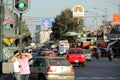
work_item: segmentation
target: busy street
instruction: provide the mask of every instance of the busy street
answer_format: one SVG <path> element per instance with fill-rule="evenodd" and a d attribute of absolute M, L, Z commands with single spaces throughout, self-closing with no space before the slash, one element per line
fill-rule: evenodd
<path fill-rule="evenodd" d="M 93 58 L 92 62 L 87 62 L 87 66 L 85 67 L 75 67 L 75 73 L 76 79 L 74 80 L 119 80 L 120 78 L 119 68 L 120 66 L 120 59 L 116 58 L 115 58 L 113 62 L 109 62 L 108 60 L 109 59 L 105 57 L 101 57 L 98 61 L 96 58 Z"/>
<path fill-rule="evenodd" d="M 68 0 L 70 1 L 64 0 L 51 0 L 53 1 L 45 0 L 0 0 L 0 80 L 120 80 L 120 40 L 120 0 Z"/>
<path fill-rule="evenodd" d="M 98 61 L 94 56 L 91 62 L 87 62 L 87 66 L 85 67 L 78 67 L 76 66 L 74 67 L 75 71 L 75 80 L 119 80 L 120 78 L 119 67 L 120 69 L 120 60 L 119 58 L 115 58 L 113 62 L 109 62 L 108 58 L 104 57 L 101 57 Z M 0 74 L 0 80 L 11 80 L 14 78 L 10 76 L 12 75 L 3 75 L 1 76 Z"/>

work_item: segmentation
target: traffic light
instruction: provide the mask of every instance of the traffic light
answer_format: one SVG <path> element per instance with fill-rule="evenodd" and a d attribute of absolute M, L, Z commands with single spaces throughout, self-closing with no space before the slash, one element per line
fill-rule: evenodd
<path fill-rule="evenodd" d="M 30 0 L 14 0 L 14 9 L 19 13 L 24 13 L 28 11 L 30 6 Z"/>

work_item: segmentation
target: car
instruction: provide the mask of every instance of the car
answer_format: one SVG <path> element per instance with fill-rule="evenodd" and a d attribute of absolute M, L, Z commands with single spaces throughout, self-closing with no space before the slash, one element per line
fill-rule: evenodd
<path fill-rule="evenodd" d="M 86 61 L 92 61 L 92 51 L 91 51 L 88 49 L 83 49 L 85 54 L 86 54 Z"/>
<path fill-rule="evenodd" d="M 54 51 L 50 49 L 49 51 L 49 49 L 42 52 L 43 57 L 44 56 L 51 56 L 55 57 L 56 55 Z"/>
<path fill-rule="evenodd" d="M 74 74 L 74 68 L 71 63 L 69 63 L 65 57 L 56 57 L 42 56 L 39 56 L 35 57 L 29 60 L 29 61 L 33 63 L 30 63 L 30 72 L 31 70 L 30 79 L 33 80 L 75 80 L 75 74 L 74 76 L 75 72 Z"/>
<path fill-rule="evenodd" d="M 86 56 L 82 48 L 69 48 L 67 52 L 66 53 L 66 57 L 68 61 L 72 64 L 77 64 L 75 65 L 81 66 L 81 64 L 84 68 L 86 65 Z"/>

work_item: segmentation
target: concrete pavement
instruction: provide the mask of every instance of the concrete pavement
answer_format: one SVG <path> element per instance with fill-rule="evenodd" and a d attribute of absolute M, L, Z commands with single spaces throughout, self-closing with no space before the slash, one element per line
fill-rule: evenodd
<path fill-rule="evenodd" d="M 13 78 L 11 74 L 0 74 L 0 80 L 13 80 Z"/>

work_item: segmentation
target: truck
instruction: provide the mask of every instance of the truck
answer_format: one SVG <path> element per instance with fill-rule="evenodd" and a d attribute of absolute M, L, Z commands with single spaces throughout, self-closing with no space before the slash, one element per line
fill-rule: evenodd
<path fill-rule="evenodd" d="M 61 40 L 59 41 L 58 52 L 59 52 L 58 56 L 60 56 L 64 55 L 69 48 L 70 46 L 67 40 Z"/>

